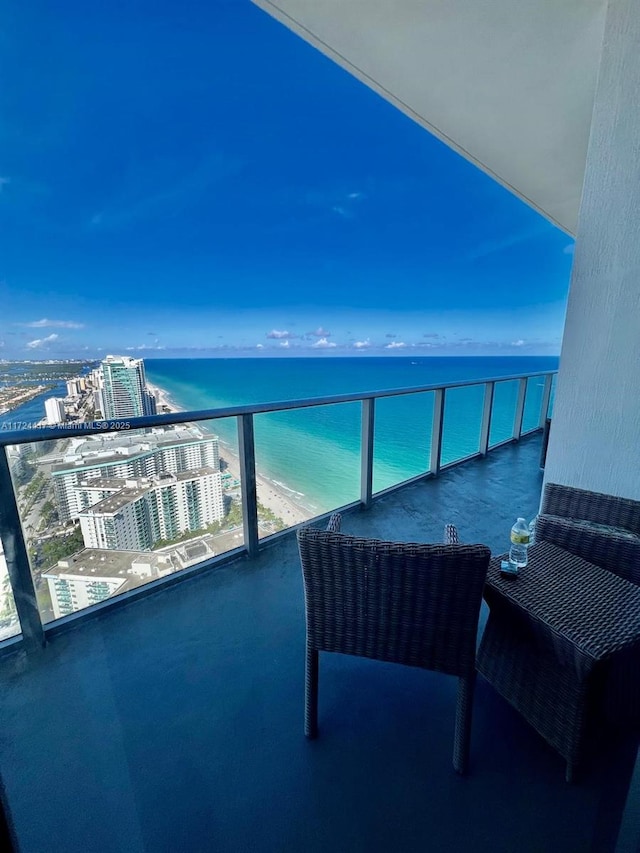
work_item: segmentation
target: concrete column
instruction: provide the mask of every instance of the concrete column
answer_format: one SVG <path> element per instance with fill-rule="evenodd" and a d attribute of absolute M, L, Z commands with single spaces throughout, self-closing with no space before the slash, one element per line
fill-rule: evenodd
<path fill-rule="evenodd" d="M 600 69 L 594 108 L 558 383 L 544 480 L 640 500 L 640 0 L 609 0 Z"/>

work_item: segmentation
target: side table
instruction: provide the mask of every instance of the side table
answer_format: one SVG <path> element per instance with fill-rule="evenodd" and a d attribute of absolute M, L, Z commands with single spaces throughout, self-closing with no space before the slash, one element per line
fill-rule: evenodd
<path fill-rule="evenodd" d="M 490 613 L 478 652 L 477 667 L 484 676 L 566 760 L 566 779 L 570 782 L 581 759 L 586 725 L 601 698 L 599 677 L 607 660 L 618 652 L 640 648 L 640 587 L 545 541 L 540 541 L 530 548 L 529 561 L 514 580 L 500 576 L 500 563 L 504 556 L 491 559 L 484 594 Z"/>

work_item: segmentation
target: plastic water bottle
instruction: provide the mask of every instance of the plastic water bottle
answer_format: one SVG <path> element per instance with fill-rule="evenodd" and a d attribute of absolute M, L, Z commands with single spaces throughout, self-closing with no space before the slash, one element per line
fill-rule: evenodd
<path fill-rule="evenodd" d="M 528 559 L 527 551 L 530 540 L 530 535 L 529 528 L 524 518 L 518 518 L 516 522 L 511 529 L 511 546 L 509 554 L 509 562 L 518 567 L 526 567 Z"/>

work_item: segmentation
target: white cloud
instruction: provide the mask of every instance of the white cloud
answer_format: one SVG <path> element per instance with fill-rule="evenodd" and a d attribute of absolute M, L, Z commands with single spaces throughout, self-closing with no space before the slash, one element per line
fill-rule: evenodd
<path fill-rule="evenodd" d="M 519 347 L 524 345 L 525 343 L 526 342 L 522 339 L 517 339 L 519 340 L 513 341 L 511 345 L 514 346 Z"/>
<path fill-rule="evenodd" d="M 126 347 L 126 351 L 162 350 L 166 350 L 166 346 L 158 345 L 154 345 L 142 344 L 142 345 Z"/>
<path fill-rule="evenodd" d="M 257 349 L 263 349 L 264 347 L 264 345 L 260 343 L 259 342 L 256 346 Z"/>
<path fill-rule="evenodd" d="M 403 342 L 399 342 L 393 341 L 386 345 L 385 344 L 385 348 L 392 349 L 403 348 L 407 345 Z"/>
<path fill-rule="evenodd" d="M 294 334 L 286 330 L 278 330 L 274 329 L 266 334 L 267 339 L 290 339 L 296 337 Z"/>
<path fill-rule="evenodd" d="M 289 348 L 289 340 L 285 340 L 280 342 L 280 346 L 285 348 Z"/>
<path fill-rule="evenodd" d="M 31 328 L 37 328 L 52 327 L 74 329 L 84 328 L 84 324 L 65 320 L 52 320 L 45 318 L 43 319 L 26 323 L 18 324 Z"/>
<path fill-rule="evenodd" d="M 325 338 L 331 336 L 331 332 L 324 329 L 321 325 L 314 331 L 308 333 L 309 335 L 320 338 Z"/>
<path fill-rule="evenodd" d="M 330 342 L 324 337 L 318 340 L 312 344 L 312 348 L 334 348 L 337 346 L 334 342 Z"/>
<path fill-rule="evenodd" d="M 33 349 L 41 348 L 57 340 L 59 337 L 57 334 L 53 333 L 48 336 L 42 339 L 36 339 L 32 341 L 27 343 L 27 347 Z"/>
<path fill-rule="evenodd" d="M 363 341 L 355 341 L 353 345 L 354 348 L 359 349 L 365 349 L 370 347 L 371 346 L 370 341 L 371 340 L 367 339 Z"/>

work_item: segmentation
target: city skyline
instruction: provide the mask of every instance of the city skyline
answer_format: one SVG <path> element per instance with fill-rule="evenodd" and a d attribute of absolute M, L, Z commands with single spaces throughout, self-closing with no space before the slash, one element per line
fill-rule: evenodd
<path fill-rule="evenodd" d="M 17 7 L 8 25 L 9 84 L 2 109 L 0 180 L 0 359 L 102 358 L 111 351 L 150 357 L 333 355 L 559 354 L 574 241 L 307 44 L 247 2 L 184 10 L 169 4 L 98 10 L 73 2 L 55 11 L 36 1 L 36 10 Z"/>

